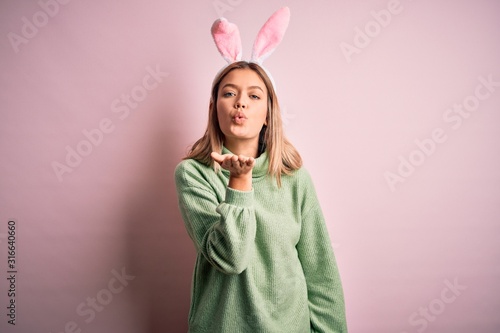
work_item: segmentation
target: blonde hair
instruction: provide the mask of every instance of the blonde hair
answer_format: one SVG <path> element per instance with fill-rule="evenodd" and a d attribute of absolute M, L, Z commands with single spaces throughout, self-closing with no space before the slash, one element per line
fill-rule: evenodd
<path fill-rule="evenodd" d="M 224 135 L 220 128 L 217 115 L 217 102 L 220 84 L 226 75 L 230 72 L 237 69 L 250 69 L 257 73 L 264 83 L 268 92 L 268 96 L 267 127 L 264 126 L 261 132 L 268 155 L 269 161 L 268 174 L 275 177 L 278 185 L 281 186 L 281 176 L 284 174 L 288 175 L 302 166 L 302 158 L 296 149 L 288 140 L 284 135 L 280 109 L 277 96 L 272 81 L 262 67 L 255 63 L 243 61 L 239 61 L 231 64 L 222 70 L 215 78 L 212 85 L 208 122 L 206 130 L 203 136 L 192 145 L 187 155 L 184 159 L 194 159 L 208 166 L 212 166 L 217 170 L 221 167 L 214 162 L 210 155 L 212 151 L 221 153 L 224 140 Z"/>

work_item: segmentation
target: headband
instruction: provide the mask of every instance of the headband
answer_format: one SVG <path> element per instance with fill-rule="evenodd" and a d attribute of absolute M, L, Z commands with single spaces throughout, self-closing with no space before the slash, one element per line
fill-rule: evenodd
<path fill-rule="evenodd" d="M 272 53 L 281 42 L 289 24 L 290 16 L 290 11 L 288 7 L 283 7 L 275 12 L 260 29 L 253 46 L 250 62 L 256 63 L 262 66 L 263 61 Z M 224 18 L 220 18 L 215 21 L 212 26 L 211 31 L 213 38 L 218 50 L 222 56 L 228 63 L 228 65 L 241 60 L 242 56 L 242 45 L 238 27 L 234 24 L 229 22 Z M 274 84 L 272 77 L 267 70 L 263 67 L 273 83 Z"/>

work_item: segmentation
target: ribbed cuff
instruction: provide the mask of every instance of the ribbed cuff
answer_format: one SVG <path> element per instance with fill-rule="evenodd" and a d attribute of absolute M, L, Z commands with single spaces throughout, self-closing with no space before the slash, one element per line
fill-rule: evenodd
<path fill-rule="evenodd" d="M 226 196 L 224 201 L 228 204 L 237 206 L 242 207 L 253 207 L 254 193 L 253 189 L 250 191 L 242 191 L 234 189 L 227 187 L 226 192 Z"/>

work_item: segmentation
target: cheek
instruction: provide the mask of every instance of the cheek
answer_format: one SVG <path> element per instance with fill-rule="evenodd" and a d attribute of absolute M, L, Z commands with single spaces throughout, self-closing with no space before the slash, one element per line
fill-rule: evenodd
<path fill-rule="evenodd" d="M 217 112 L 217 117 L 219 121 L 219 123 L 224 123 L 226 119 L 227 110 L 224 106 L 223 103 L 217 103 L 216 114 Z"/>
<path fill-rule="evenodd" d="M 216 104 L 218 112 L 221 113 L 226 113 L 227 115 L 229 107 L 228 106 L 228 102 L 222 99 L 219 99 Z"/>
<path fill-rule="evenodd" d="M 265 104 L 261 106 L 260 113 L 260 117 L 263 122 L 266 122 L 268 114 L 268 106 L 266 102 Z"/>

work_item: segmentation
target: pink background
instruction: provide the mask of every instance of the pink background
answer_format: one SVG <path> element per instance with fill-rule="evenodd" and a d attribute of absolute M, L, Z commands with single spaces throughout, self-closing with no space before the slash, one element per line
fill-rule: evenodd
<path fill-rule="evenodd" d="M 6 1 L 0 3 L 1 110 L 0 127 L 0 332 L 34 332 L 186 332 L 194 249 L 177 210 L 172 171 L 190 144 L 200 137 L 205 127 L 211 80 L 224 63 L 212 42 L 208 29 L 221 12 L 240 27 L 246 59 L 258 29 L 274 10 L 288 4 L 293 18 L 282 45 L 265 63 L 277 82 L 287 134 L 302 154 L 316 184 L 343 279 L 350 332 L 401 333 L 405 332 L 496 333 L 500 331 L 500 166 L 500 85 L 481 86 L 481 78 L 500 82 L 500 2 L 496 1 L 376 1 L 251 1 L 247 0 L 193 1 L 66 1 L 41 0 L 51 15 L 44 14 L 38 1 Z M 17 221 L 17 267 L 16 326 L 7 325 L 7 223 L 11 218 Z M 52 163 L 66 164 L 67 146 L 86 154 L 58 179 Z M 120 97 L 133 94 L 134 108 L 125 106 Z M 464 104 L 473 112 L 455 113 L 452 106 Z M 123 270 L 130 279 L 121 284 L 114 276 Z M 9 39 L 15 34 L 26 40 L 16 47 Z M 341 50 L 348 44 L 358 49 L 348 56 Z M 94 133 L 94 144 L 90 144 L 83 131 Z M 161 72 L 156 82 L 146 68 Z M 36 22 L 38 32 L 22 26 Z M 395 180 L 391 185 L 386 178 L 390 172 Z M 88 304 L 97 298 L 96 311 Z"/>

